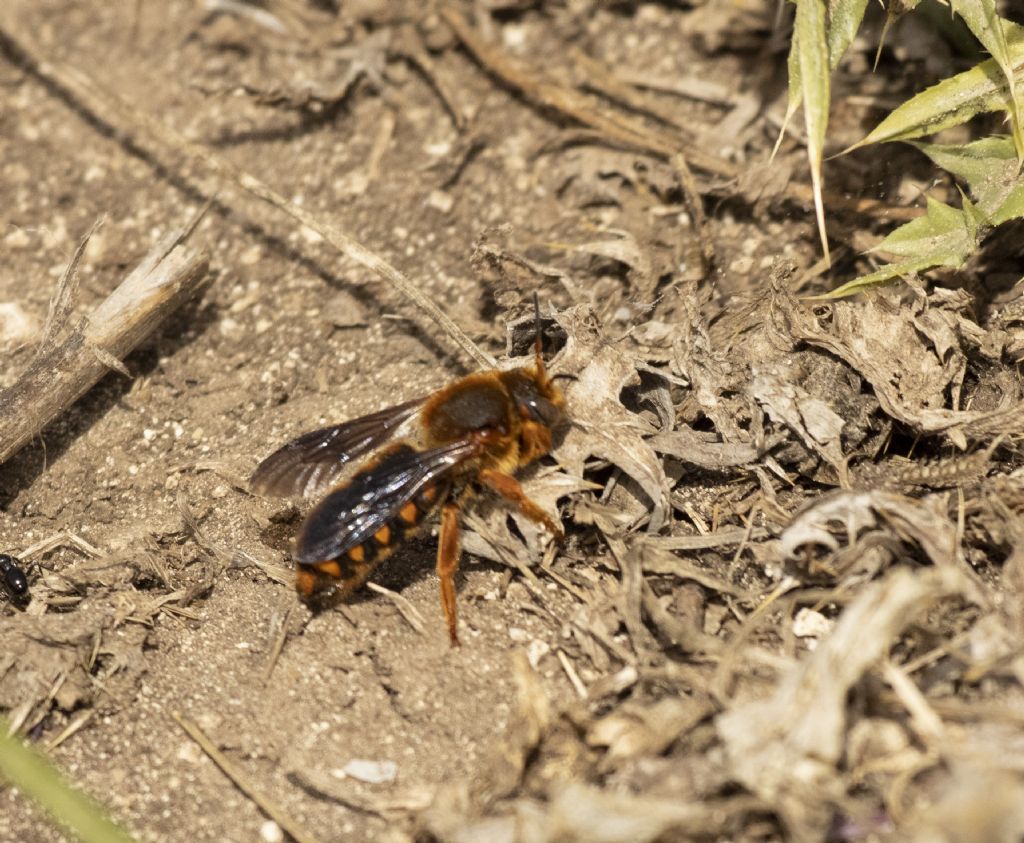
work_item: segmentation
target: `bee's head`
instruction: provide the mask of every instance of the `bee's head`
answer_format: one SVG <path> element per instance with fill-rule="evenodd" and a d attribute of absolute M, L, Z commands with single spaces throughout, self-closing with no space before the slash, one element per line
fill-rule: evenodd
<path fill-rule="evenodd" d="M 523 369 L 523 377 L 510 384 L 512 393 L 520 408 L 533 420 L 553 429 L 561 425 L 565 420 L 565 403 L 563 394 L 547 373 L 542 354 L 542 339 L 539 297 L 534 292 L 535 328 L 535 340 L 534 345 L 535 363 L 532 369 Z"/>
<path fill-rule="evenodd" d="M 509 379 L 508 383 L 510 391 L 522 415 L 551 429 L 557 428 L 565 420 L 564 405 L 564 398 L 559 388 L 548 378 L 542 367 L 518 370 L 515 377 Z"/>

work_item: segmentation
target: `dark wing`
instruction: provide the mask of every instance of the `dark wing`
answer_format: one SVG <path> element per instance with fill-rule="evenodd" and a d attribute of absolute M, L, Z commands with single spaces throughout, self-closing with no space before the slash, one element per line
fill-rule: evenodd
<path fill-rule="evenodd" d="M 353 461 L 373 451 L 393 435 L 396 429 L 415 412 L 426 399 L 421 397 L 341 424 L 312 431 L 292 440 L 261 462 L 252 475 L 250 482 L 251 488 L 258 494 L 286 497 L 308 497 L 334 480 Z"/>
<path fill-rule="evenodd" d="M 463 463 L 478 452 L 479 446 L 471 440 L 463 439 L 428 450 L 419 451 L 406 444 L 399 444 L 384 454 L 380 461 L 355 475 L 350 481 L 331 492 L 310 512 L 300 530 L 294 557 L 301 564 L 312 565 L 335 558 L 361 544 L 394 519 L 399 509 L 429 485 L 442 483 Z"/>

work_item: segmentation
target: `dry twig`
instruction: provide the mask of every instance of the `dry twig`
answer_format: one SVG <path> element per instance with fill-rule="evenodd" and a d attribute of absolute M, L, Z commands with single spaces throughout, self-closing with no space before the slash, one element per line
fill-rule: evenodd
<path fill-rule="evenodd" d="M 236 768 L 205 734 L 198 725 L 177 712 L 173 712 L 172 716 L 185 732 L 193 739 L 232 782 L 235 786 L 258 806 L 262 812 L 272 819 L 298 843 L 315 843 L 316 839 L 304 828 L 280 807 L 261 793 L 251 779 Z"/>
<path fill-rule="evenodd" d="M 371 582 L 366 585 L 369 589 L 385 596 L 392 602 L 403 618 L 415 632 L 421 635 L 425 635 L 425 623 L 422 616 L 411 602 L 400 594 L 392 590 Z"/>
<path fill-rule="evenodd" d="M 69 272 L 64 274 L 47 327 L 44 342 L 25 373 L 9 388 L 0 392 L 0 404 L 6 411 L 0 415 L 0 465 L 8 459 L 62 413 L 111 369 L 130 375 L 121 360 L 159 327 L 165 318 L 196 293 L 207 273 L 207 257 L 178 245 L 191 229 L 187 228 L 167 236 L 82 324 L 74 326 L 64 340 L 58 340 L 69 311 L 67 288 L 73 283 L 74 269 L 82 249 L 77 250 Z"/>

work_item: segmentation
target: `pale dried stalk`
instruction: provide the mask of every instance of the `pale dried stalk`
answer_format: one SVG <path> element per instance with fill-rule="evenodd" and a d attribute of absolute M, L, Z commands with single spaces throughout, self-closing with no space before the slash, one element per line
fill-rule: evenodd
<path fill-rule="evenodd" d="M 207 256 L 177 245 L 182 233 L 178 232 L 165 238 L 83 323 L 75 326 L 63 340 L 50 335 L 28 368 L 12 386 L 0 393 L 0 464 L 4 463 L 112 369 L 127 372 L 121 360 L 141 342 L 155 331 L 165 318 L 196 293 L 207 273 Z"/>

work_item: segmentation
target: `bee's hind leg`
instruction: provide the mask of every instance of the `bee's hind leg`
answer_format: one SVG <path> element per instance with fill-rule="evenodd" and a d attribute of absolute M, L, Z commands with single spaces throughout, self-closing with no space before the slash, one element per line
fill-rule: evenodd
<path fill-rule="evenodd" d="M 458 504 L 450 501 L 442 506 L 436 570 L 440 580 L 440 589 L 442 606 L 446 616 L 451 645 L 458 646 L 456 597 L 454 579 L 460 562 L 461 548 Z"/>

